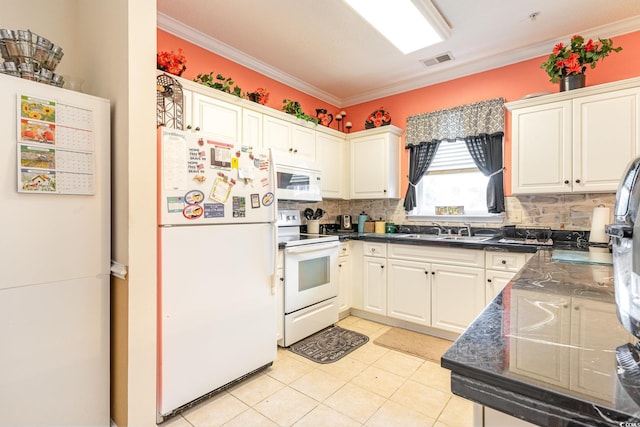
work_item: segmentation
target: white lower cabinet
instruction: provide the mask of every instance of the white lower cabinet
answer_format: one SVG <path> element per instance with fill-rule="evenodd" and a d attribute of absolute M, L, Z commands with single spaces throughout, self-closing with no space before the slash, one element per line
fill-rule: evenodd
<path fill-rule="evenodd" d="M 352 273 L 350 251 L 351 242 L 341 242 L 338 260 L 338 275 L 339 287 L 338 300 L 339 314 L 351 308 L 351 291 Z"/>
<path fill-rule="evenodd" d="M 387 312 L 388 316 L 427 326 L 431 326 L 431 279 L 432 271 L 430 263 L 394 259 L 388 259 L 387 281 L 388 291 Z"/>
<path fill-rule="evenodd" d="M 510 331 L 507 332 L 512 336 L 510 341 L 509 364 L 509 372 L 561 387 L 567 387 L 569 380 L 569 340 L 571 316 L 571 297 L 564 295 L 556 295 L 520 289 L 512 289 L 511 294 Z M 540 346 L 540 342 L 558 343 L 556 345 Z"/>
<path fill-rule="evenodd" d="M 383 315 L 387 315 L 387 285 L 386 258 L 370 256 L 365 256 L 363 264 L 363 309 L 370 312 Z"/>
<path fill-rule="evenodd" d="M 617 324 L 615 304 L 575 296 L 547 294 L 530 290 L 514 289 L 511 292 L 511 311 L 510 322 L 511 332 L 509 371 L 514 374 L 520 375 L 607 401 L 613 399 L 616 392 L 617 378 L 611 375 L 610 365 L 613 359 L 607 354 L 616 346 L 633 340 L 630 334 L 620 325 L 614 329 L 602 330 L 601 325 L 610 323 Z M 540 341 L 550 343 L 541 347 Z M 536 317 L 531 314 L 536 312 L 540 314 Z"/>
<path fill-rule="evenodd" d="M 384 244 L 373 242 L 365 242 L 362 246 L 363 258 L 361 283 L 362 289 L 362 310 L 381 315 L 425 326 L 429 326 L 457 333 L 462 332 L 485 306 L 484 267 L 484 252 L 480 250 L 449 248 L 396 244 Z"/>
<path fill-rule="evenodd" d="M 433 269 L 432 296 L 432 326 L 437 328 L 459 333 L 462 333 L 482 310 L 485 305 L 484 268 L 476 268 L 434 264 Z"/>
<path fill-rule="evenodd" d="M 523 253 L 496 251 L 487 251 L 485 254 L 485 264 L 486 268 L 485 277 L 486 284 L 485 295 L 485 305 L 489 304 L 504 288 L 524 265 L 533 255 L 529 253 Z"/>

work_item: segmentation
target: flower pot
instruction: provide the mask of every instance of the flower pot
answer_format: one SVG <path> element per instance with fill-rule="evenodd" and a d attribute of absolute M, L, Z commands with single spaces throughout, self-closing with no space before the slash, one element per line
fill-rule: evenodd
<path fill-rule="evenodd" d="M 560 91 L 566 91 L 585 87 L 585 74 L 574 74 L 561 78 L 560 83 Z"/>

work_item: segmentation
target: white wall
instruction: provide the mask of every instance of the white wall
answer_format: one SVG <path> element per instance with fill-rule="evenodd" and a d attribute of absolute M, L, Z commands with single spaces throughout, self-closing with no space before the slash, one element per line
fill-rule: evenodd
<path fill-rule="evenodd" d="M 63 47 L 64 57 L 55 72 L 84 79 L 83 92 L 110 99 L 112 104 L 112 182 L 113 222 L 112 258 L 128 266 L 128 281 L 118 286 L 127 286 L 128 301 L 126 306 L 128 321 L 127 349 L 128 373 L 128 414 L 124 426 L 155 426 L 156 376 L 156 306 L 155 147 L 156 136 L 155 107 L 156 0 L 32 0 L 28 2 L 0 0 L 0 28 L 14 29 L 29 29 Z"/>

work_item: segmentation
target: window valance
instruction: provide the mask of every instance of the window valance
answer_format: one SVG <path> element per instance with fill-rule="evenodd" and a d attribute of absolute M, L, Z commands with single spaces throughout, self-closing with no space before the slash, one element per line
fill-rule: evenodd
<path fill-rule="evenodd" d="M 491 135 L 500 132 L 504 132 L 504 98 L 497 98 L 447 109 L 415 115 L 407 118 L 406 139 L 406 145 L 415 145 L 424 142 L 462 139 L 466 137 L 487 134 Z"/>

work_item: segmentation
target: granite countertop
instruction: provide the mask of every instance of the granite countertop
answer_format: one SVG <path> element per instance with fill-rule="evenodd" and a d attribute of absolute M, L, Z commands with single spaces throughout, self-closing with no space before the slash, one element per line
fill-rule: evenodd
<path fill-rule="evenodd" d="M 499 241 L 504 237 L 500 235 L 491 237 L 487 235 L 487 240 L 473 241 L 459 240 L 436 240 L 409 238 L 404 234 L 384 234 L 368 233 L 346 232 L 326 232 L 325 235 L 337 235 L 340 241 L 354 240 L 371 241 L 400 244 L 428 246 L 451 247 L 497 251 L 504 251 L 534 253 L 539 249 L 549 248 L 552 246 L 516 243 L 511 242 L 507 244 Z M 552 247 L 556 248 L 576 250 L 587 250 L 587 245 L 578 245 L 575 240 L 555 240 Z"/>
<path fill-rule="evenodd" d="M 456 341 L 442 357 L 441 366 L 451 370 L 451 388 L 454 393 L 476 402 L 539 425 L 556 426 L 619 426 L 621 422 L 640 422 L 640 408 L 619 384 L 615 354 L 616 347 L 635 340 L 617 320 L 613 283 L 613 270 L 611 266 L 558 262 L 553 259 L 553 249 L 539 250 L 507 286 Z"/>

